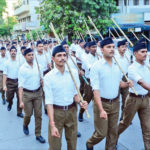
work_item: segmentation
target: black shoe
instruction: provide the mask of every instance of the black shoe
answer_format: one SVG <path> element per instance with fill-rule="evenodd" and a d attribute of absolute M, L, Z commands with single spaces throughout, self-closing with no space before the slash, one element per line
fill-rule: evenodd
<path fill-rule="evenodd" d="M 81 122 L 83 122 L 83 114 L 79 113 L 78 120 Z"/>
<path fill-rule="evenodd" d="M 23 131 L 25 135 L 29 135 L 29 131 L 28 126 L 26 127 L 27 126 L 23 126 Z"/>
<path fill-rule="evenodd" d="M 41 143 L 45 143 L 46 142 L 44 138 L 41 136 L 37 136 L 36 139 L 37 140 Z"/>
<path fill-rule="evenodd" d="M 18 117 L 23 118 L 24 118 L 24 117 L 23 113 L 18 113 L 20 114 L 17 114 Z"/>
<path fill-rule="evenodd" d="M 77 132 L 77 137 L 81 137 L 81 133 L 79 132 Z"/>
<path fill-rule="evenodd" d="M 4 98 L 3 100 L 3 105 L 7 104 L 6 103 L 6 100 Z"/>
<path fill-rule="evenodd" d="M 7 106 L 7 110 L 10 111 L 12 107 L 10 104 Z"/>
<path fill-rule="evenodd" d="M 92 149 L 91 147 L 90 149 L 86 143 L 86 150 L 94 150 L 93 146 Z"/>
<path fill-rule="evenodd" d="M 45 109 L 45 113 L 47 116 L 47 109 Z"/>

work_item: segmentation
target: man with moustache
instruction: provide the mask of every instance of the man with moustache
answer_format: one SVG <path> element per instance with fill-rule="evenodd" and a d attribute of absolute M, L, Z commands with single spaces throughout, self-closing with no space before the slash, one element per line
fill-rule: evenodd
<path fill-rule="evenodd" d="M 128 76 L 130 80 L 133 80 L 135 90 L 137 91 L 138 95 L 135 95 L 131 89 L 130 87 L 129 92 L 126 102 L 123 115 L 123 119 L 120 123 L 118 127 L 118 137 L 126 130 L 132 121 L 137 111 L 140 120 L 142 131 L 145 149 L 146 150 L 150 150 L 150 102 L 149 98 L 148 91 L 150 91 L 150 72 L 149 67 L 145 62 L 147 55 L 147 47 L 145 43 L 138 43 L 134 46 L 133 50 L 136 60 L 128 69 Z"/>
<path fill-rule="evenodd" d="M 16 47 L 12 46 L 10 49 L 10 59 L 7 60 L 4 65 L 3 74 L 3 89 L 6 93 L 7 100 L 8 104 L 7 110 L 10 111 L 12 107 L 14 95 L 16 92 L 17 102 L 17 116 L 23 118 L 22 110 L 19 106 L 18 88 L 18 76 L 19 64 L 16 58 L 17 51 Z"/>
<path fill-rule="evenodd" d="M 6 55 L 6 48 L 5 47 L 1 47 L 0 60 L 0 90 L 3 103 L 4 106 L 6 103 L 5 95 L 5 91 L 3 89 L 3 73 L 5 61 L 7 60 Z"/>
<path fill-rule="evenodd" d="M 117 60 L 121 66 L 125 74 L 127 75 L 129 64 L 130 66 L 130 63 L 125 53 L 126 53 L 126 44 L 125 40 L 121 40 L 123 41 L 119 41 L 117 45 L 118 49 L 116 56 L 115 56 Z M 125 101 L 128 94 L 128 89 L 130 88 L 126 87 L 128 88 L 120 88 L 120 93 L 122 101 L 122 105 L 121 107 L 122 113 L 121 111 L 121 116 L 120 120 L 122 120 L 123 114 L 123 110 L 125 105 Z M 127 81 L 125 77 L 124 75 L 122 79 L 124 82 L 128 82 Z"/>
<path fill-rule="evenodd" d="M 41 87 L 43 83 L 43 81 L 40 77 L 41 75 L 43 79 L 43 75 L 42 68 L 38 69 L 37 63 L 33 61 L 34 59 L 33 49 L 29 48 L 24 51 L 24 56 L 26 60 L 26 61 L 21 67 L 19 71 L 18 80 L 19 78 L 19 95 L 20 107 L 25 109 L 24 110 L 25 114 L 24 118 L 23 131 L 25 135 L 29 135 L 29 130 L 28 126 L 30 122 L 31 117 L 34 110 L 35 124 L 35 130 L 36 140 L 37 140 L 41 143 L 45 143 L 45 139 L 41 136 L 42 115 L 42 97 L 43 93 Z"/>
<path fill-rule="evenodd" d="M 66 68 L 65 63 L 67 60 L 67 55 L 65 50 L 62 45 L 59 45 L 54 48 L 52 55 L 52 59 L 55 63 L 56 67 L 47 74 L 44 78 L 44 82 L 45 102 L 46 102 L 49 119 L 49 132 L 48 130 L 49 146 L 50 144 L 49 150 L 60 150 L 61 148 L 61 141 L 63 128 L 65 131 L 65 135 L 67 142 L 67 150 L 76 150 L 76 146 L 77 138 L 76 134 L 77 132 L 77 112 L 76 103 L 79 103 L 81 107 L 86 109 L 87 107 L 87 103 L 85 102 L 81 103 L 80 100 L 79 96 L 76 90 L 75 86 L 68 69 Z M 78 87 L 79 87 L 79 82 L 78 73 L 75 69 L 71 69 L 73 75 Z"/>
<path fill-rule="evenodd" d="M 87 140 L 86 146 L 87 150 L 93 150 L 95 145 L 101 141 L 106 137 L 106 144 L 105 149 L 108 150 L 115 150 L 117 134 L 117 125 L 118 121 L 120 104 L 119 99 L 119 89 L 120 87 L 125 88 L 129 86 L 133 86 L 131 81 L 127 82 L 123 82 L 122 79 L 122 75 L 117 65 L 113 59 L 115 46 L 112 39 L 110 38 L 105 38 L 105 39 L 101 41 L 101 48 L 103 56 L 102 60 L 101 61 L 97 61 L 91 68 L 90 73 L 90 77 L 91 85 L 93 90 L 94 98 L 94 124 L 95 130 L 91 138 Z"/>

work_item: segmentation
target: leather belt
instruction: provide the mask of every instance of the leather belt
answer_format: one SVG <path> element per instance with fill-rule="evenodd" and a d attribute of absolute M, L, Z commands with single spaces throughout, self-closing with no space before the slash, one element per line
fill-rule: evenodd
<path fill-rule="evenodd" d="M 67 106 L 59 106 L 54 104 L 54 106 L 53 104 L 54 109 L 67 110 L 71 109 L 74 105 L 75 107 L 75 102 L 73 102 L 73 103 Z"/>
<path fill-rule="evenodd" d="M 137 95 L 133 93 L 129 93 L 129 96 L 133 97 L 142 98 L 146 98 L 144 97 L 148 96 L 148 94 L 144 95 Z"/>
<path fill-rule="evenodd" d="M 44 74 L 45 75 L 51 70 L 48 69 L 42 73 Z"/>
<path fill-rule="evenodd" d="M 34 90 L 30 90 L 23 88 L 23 91 L 33 93 L 38 92 L 40 90 L 40 86 L 38 89 Z"/>
<path fill-rule="evenodd" d="M 7 78 L 7 82 L 8 81 L 18 82 L 18 79 L 15 79 Z"/>
<path fill-rule="evenodd" d="M 103 102 L 110 103 L 117 102 L 119 97 L 119 94 L 116 98 L 110 99 L 102 98 L 101 96 L 101 101 Z"/>

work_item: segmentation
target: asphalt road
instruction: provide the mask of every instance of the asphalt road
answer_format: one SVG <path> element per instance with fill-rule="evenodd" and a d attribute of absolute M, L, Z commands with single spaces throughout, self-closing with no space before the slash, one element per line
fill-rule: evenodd
<path fill-rule="evenodd" d="M 0 101 L 0 150 L 48 150 L 48 119 L 47 115 L 45 115 L 43 110 L 42 131 L 42 136 L 46 139 L 46 143 L 45 144 L 41 144 L 35 140 L 34 129 L 35 125 L 34 124 L 34 117 L 32 117 L 29 127 L 30 132 L 29 136 L 24 135 L 23 130 L 23 119 L 17 117 L 16 114 L 16 99 L 14 99 L 14 103 L 11 111 L 9 113 L 7 110 L 7 103 L 6 105 L 2 105 L 2 101 Z M 120 137 L 119 142 L 119 146 L 118 150 L 144 150 L 144 148 L 142 136 L 141 132 L 140 123 L 137 114 L 134 118 L 133 123 Z M 86 150 L 85 145 L 85 144 L 87 140 L 92 134 L 94 130 L 93 121 L 93 113 L 92 104 L 91 102 L 88 109 L 91 117 L 88 120 L 85 115 L 84 118 L 84 122 L 80 123 L 79 121 L 78 126 L 78 128 L 82 135 L 79 139 L 78 137 L 77 146 L 77 150 Z M 105 138 L 101 143 L 97 144 L 94 148 L 94 150 L 104 150 L 105 148 Z M 66 146 L 66 142 L 63 134 L 62 143 L 62 150 L 67 150 Z"/>

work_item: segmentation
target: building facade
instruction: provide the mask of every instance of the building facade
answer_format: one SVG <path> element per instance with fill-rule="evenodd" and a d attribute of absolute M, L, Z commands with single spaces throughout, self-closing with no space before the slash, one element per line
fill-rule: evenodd
<path fill-rule="evenodd" d="M 21 0 L 21 2 L 16 8 L 15 6 L 15 10 L 14 14 L 17 18 L 18 22 L 19 23 L 15 25 L 13 29 L 16 36 L 19 35 L 21 36 L 24 32 L 24 34 L 29 31 L 32 30 L 41 28 L 40 27 L 40 21 L 39 16 L 40 15 L 36 14 L 36 7 L 37 9 L 40 5 L 40 0 Z"/>
<path fill-rule="evenodd" d="M 142 33 L 148 37 L 150 40 L 150 0 L 115 0 L 118 8 L 118 13 L 116 14 L 112 14 L 112 18 L 116 19 L 115 20 L 120 26 L 124 31 L 128 31 L 128 37 L 135 41 L 135 37 L 134 37 L 133 33 L 130 32 L 131 30 L 134 31 L 138 38 L 142 37 Z M 149 45 L 148 44 L 150 50 L 150 43 Z M 111 30 L 113 30 L 112 27 Z"/>

